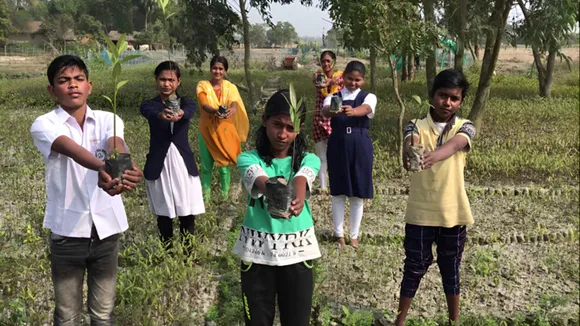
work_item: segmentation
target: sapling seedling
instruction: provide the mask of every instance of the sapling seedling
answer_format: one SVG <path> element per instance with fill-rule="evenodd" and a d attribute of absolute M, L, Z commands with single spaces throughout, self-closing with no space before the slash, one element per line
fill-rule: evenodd
<path fill-rule="evenodd" d="M 294 198 L 294 186 L 292 182 L 294 161 L 295 159 L 296 142 L 293 142 L 293 148 L 291 162 L 291 170 L 288 180 L 283 176 L 278 176 L 267 179 L 266 186 L 268 196 L 268 213 L 275 218 L 279 217 L 288 218 L 290 215 L 290 209 L 291 203 Z M 290 99 L 286 98 L 290 108 L 290 118 L 295 132 L 298 133 L 301 127 L 301 118 L 307 113 L 300 111 L 303 101 L 302 99 L 297 100 L 295 90 L 293 84 L 289 84 L 289 93 Z"/>
<path fill-rule="evenodd" d="M 218 108 L 218 113 L 221 118 L 223 118 L 227 117 L 228 109 L 227 105 L 220 105 Z"/>
<path fill-rule="evenodd" d="M 118 81 L 120 76 L 123 64 L 134 59 L 141 57 L 142 55 L 138 54 L 134 55 L 129 55 L 123 58 L 120 57 L 128 49 L 128 43 L 126 40 L 126 35 L 122 34 L 116 44 L 106 35 L 102 34 L 107 44 L 106 51 L 111 61 L 112 67 L 113 65 L 112 76 L 114 87 L 114 91 L 112 100 L 109 96 L 103 95 L 104 98 L 108 100 L 111 105 L 114 116 L 113 121 L 113 152 L 108 154 L 105 160 L 105 171 L 113 178 L 118 178 L 120 181 L 124 172 L 132 169 L 132 162 L 129 153 L 119 153 L 116 141 L 117 109 L 117 95 L 120 88 L 127 84 L 128 80 L 124 80 Z"/>
<path fill-rule="evenodd" d="M 168 98 L 168 100 L 166 104 L 167 108 L 169 108 L 170 109 L 172 114 L 178 114 L 178 113 L 180 109 L 180 100 L 175 93 L 172 93 Z"/>
<path fill-rule="evenodd" d="M 331 98 L 331 102 L 330 106 L 329 111 L 335 113 L 341 111 L 342 105 L 342 97 L 337 94 L 333 94 Z"/>
<path fill-rule="evenodd" d="M 174 115 L 179 113 L 180 107 L 180 97 L 179 99 L 174 91 L 168 98 L 166 105 L 171 111 L 171 115 Z M 174 126 L 175 122 L 171 122 L 170 125 L 170 129 L 172 134 L 173 134 Z"/>
<path fill-rule="evenodd" d="M 414 139 L 414 135 L 411 135 L 411 145 L 407 152 L 407 156 L 409 159 L 410 164 L 409 171 L 417 172 L 422 170 L 421 161 L 421 157 L 423 156 L 425 148 L 423 144 L 415 144 Z M 423 102 L 419 96 L 413 94 L 412 98 L 421 106 L 423 106 Z M 417 120 L 416 118 L 413 122 L 413 129 L 415 129 Z"/>
<path fill-rule="evenodd" d="M 317 86 L 322 86 L 324 83 L 326 79 L 326 75 L 324 73 L 320 72 L 319 71 L 316 78 L 316 82 Z"/>

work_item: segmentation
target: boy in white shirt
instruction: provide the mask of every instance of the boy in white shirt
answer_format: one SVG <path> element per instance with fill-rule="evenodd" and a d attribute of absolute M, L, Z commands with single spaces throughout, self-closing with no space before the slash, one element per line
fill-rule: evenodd
<path fill-rule="evenodd" d="M 92 110 L 86 102 L 92 88 L 85 63 L 77 56 L 63 55 L 53 60 L 46 71 L 49 82 L 48 90 L 52 97 L 57 100 L 59 107 L 37 118 L 30 129 L 35 145 L 44 156 L 46 167 L 46 190 L 47 194 L 46 209 L 43 226 L 50 229 L 50 257 L 55 296 L 54 325 L 75 325 L 80 322 L 82 307 L 82 290 L 85 271 L 88 279 L 88 309 L 92 325 L 113 325 L 113 310 L 115 298 L 119 234 L 128 228 L 127 219 L 121 197 L 116 195 L 133 189 L 141 178 L 142 172 L 133 162 L 133 169 L 125 171 L 122 183 L 117 179 L 112 179 L 104 170 L 104 159 L 113 149 L 113 118 L 117 119 L 116 143 L 120 152 L 126 152 L 127 148 L 123 139 L 123 122 L 112 113 Z"/>

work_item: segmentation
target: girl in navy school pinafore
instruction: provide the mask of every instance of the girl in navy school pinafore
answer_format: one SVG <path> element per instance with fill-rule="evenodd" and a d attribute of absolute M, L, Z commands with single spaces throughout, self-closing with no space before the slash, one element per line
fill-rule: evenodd
<path fill-rule="evenodd" d="M 347 66 L 344 72 L 345 88 L 336 95 L 341 96 L 343 106 L 340 113 L 329 114 L 329 106 L 331 98 L 325 99 L 323 111 L 327 115 L 332 116 L 331 121 L 332 132 L 328 141 L 327 159 L 331 194 L 332 198 L 332 211 L 335 239 L 340 247 L 345 247 L 345 242 L 343 226 L 347 196 L 350 204 L 350 242 L 353 247 L 358 248 L 358 235 L 363 213 L 363 200 L 374 197 L 372 178 L 373 156 L 373 148 L 372 141 L 369 135 L 370 118 L 374 116 L 375 108 L 377 100 L 375 95 L 359 89 L 364 83 L 365 65 L 358 61 L 351 61 Z M 359 117 L 356 112 L 362 110 L 366 113 Z"/>
<path fill-rule="evenodd" d="M 336 116 L 331 119 L 331 126 L 333 130 L 329 138 L 327 156 L 329 173 L 331 196 L 338 196 L 355 197 L 363 199 L 369 199 L 374 197 L 372 178 L 373 154 L 373 148 L 372 141 L 369 134 L 370 120 L 368 116 L 358 117 L 348 117 L 342 114 Z M 365 98 L 369 93 L 361 89 L 355 100 L 344 100 L 342 105 L 348 105 L 354 108 L 362 105 Z M 342 91 L 337 94 L 342 97 Z"/>

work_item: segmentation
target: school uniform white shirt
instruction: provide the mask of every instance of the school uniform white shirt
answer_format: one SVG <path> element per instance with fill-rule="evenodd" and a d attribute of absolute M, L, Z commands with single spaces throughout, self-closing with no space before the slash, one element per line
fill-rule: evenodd
<path fill-rule="evenodd" d="M 60 107 L 37 118 L 32 125 L 30 131 L 33 137 L 34 143 L 44 157 L 46 166 L 46 192 L 47 196 L 45 216 L 43 226 L 56 234 L 67 237 L 90 238 L 91 230 L 93 223 L 100 239 L 125 231 L 128 227 L 126 213 L 120 196 L 111 196 L 98 187 L 98 172 L 86 168 L 77 163 L 71 158 L 51 150 L 52 143 L 60 136 L 67 136 L 101 160 L 105 159 L 108 139 L 113 136 L 113 113 L 109 112 L 93 110 L 87 106 L 86 114 L 83 128 L 80 127 L 75 119 Z M 117 117 L 116 130 L 116 136 L 123 138 L 123 121 Z"/>
<path fill-rule="evenodd" d="M 371 109 L 371 113 L 367 114 L 367 117 L 371 119 L 374 118 L 376 103 L 377 105 L 377 99 L 376 94 L 368 93 L 363 102 L 363 104 L 369 105 Z M 342 100 L 345 101 L 350 100 L 354 101 L 360 92 L 361 91 L 360 87 L 352 92 L 347 89 L 348 88 L 344 88 L 339 92 L 341 92 Z M 331 102 L 332 95 L 330 95 L 325 98 L 323 103 L 323 107 L 330 106 Z"/>

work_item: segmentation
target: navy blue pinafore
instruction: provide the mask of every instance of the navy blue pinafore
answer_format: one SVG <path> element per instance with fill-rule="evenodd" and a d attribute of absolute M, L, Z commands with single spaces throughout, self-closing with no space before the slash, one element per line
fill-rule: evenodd
<path fill-rule="evenodd" d="M 373 158 L 373 146 L 369 133 L 370 119 L 366 115 L 362 117 L 348 117 L 343 114 L 339 114 L 331 119 L 332 132 L 328 140 L 327 153 L 328 169 L 330 185 L 330 191 L 332 196 L 338 196 L 342 195 L 350 197 L 367 198 L 374 198 L 374 193 L 372 180 Z M 344 100 L 342 105 L 349 105 L 354 108 L 363 105 L 365 97 L 370 93 L 361 90 L 354 100 Z M 342 97 L 342 91 L 337 94 Z"/>

